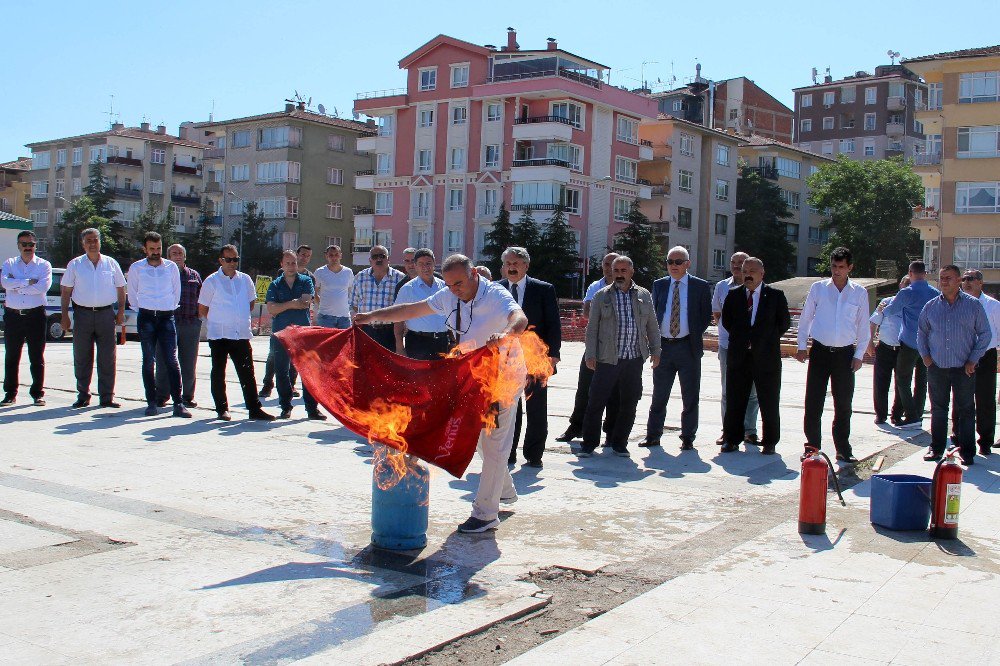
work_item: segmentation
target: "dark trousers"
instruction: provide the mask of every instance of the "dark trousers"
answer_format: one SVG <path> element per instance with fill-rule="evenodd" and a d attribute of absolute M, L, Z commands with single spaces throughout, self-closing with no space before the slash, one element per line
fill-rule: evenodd
<path fill-rule="evenodd" d="M 590 389 L 583 427 L 583 450 L 593 451 L 599 443 L 601 428 L 601 416 L 616 387 L 619 392 L 619 408 L 615 421 L 614 429 L 608 435 L 614 449 L 620 451 L 626 450 L 629 436 L 635 420 L 636 408 L 642 393 L 642 374 L 644 359 L 640 357 L 633 359 L 619 359 L 617 364 L 597 363 Z"/>
<path fill-rule="evenodd" d="M 407 331 L 404 336 L 404 348 L 406 357 L 423 360 L 438 360 L 449 351 L 451 344 L 447 333 L 428 335 L 413 331 Z"/>
<path fill-rule="evenodd" d="M 663 432 L 667 405 L 675 378 L 679 377 L 683 408 L 681 418 L 681 438 L 690 441 L 694 440 L 698 426 L 698 409 L 701 374 L 701 358 L 695 356 L 687 339 L 680 342 L 667 342 L 665 337 L 662 341 L 662 351 L 659 364 L 653 371 L 653 391 L 646 432 L 647 441 L 659 440 Z"/>
<path fill-rule="evenodd" d="M 852 448 L 849 441 L 852 411 L 852 402 L 855 385 L 855 377 L 851 367 L 856 348 L 854 345 L 836 348 L 828 347 L 814 340 L 809 356 L 806 383 L 804 419 L 804 432 L 808 446 L 820 449 L 822 440 L 822 417 L 828 384 L 831 389 L 834 405 L 834 415 L 832 427 L 833 440 L 837 453 L 845 458 L 852 456 Z"/>
<path fill-rule="evenodd" d="M 292 397 L 291 371 L 294 367 L 285 347 L 272 335 L 270 342 L 271 352 L 274 360 L 276 387 L 280 406 L 282 410 L 290 410 Z M 308 414 L 317 411 L 317 403 L 303 384 L 302 395 Z"/>
<path fill-rule="evenodd" d="M 738 354 L 730 347 L 727 351 L 726 401 L 726 414 L 723 426 L 724 441 L 728 444 L 739 445 L 745 438 L 745 417 L 750 398 L 751 389 L 756 388 L 762 425 L 760 442 L 762 446 L 776 446 L 780 439 L 780 414 L 779 407 L 781 380 L 781 362 L 765 364 L 757 363 L 750 351 Z"/>
<path fill-rule="evenodd" d="M 894 398 L 890 413 L 888 398 L 891 382 L 895 369 L 898 356 L 899 347 L 893 347 L 879 341 L 876 349 L 873 376 L 873 400 L 876 419 L 885 420 L 890 417 L 894 419 L 902 418 L 903 414 L 899 394 L 899 388 L 898 383 L 894 389 Z"/>
<path fill-rule="evenodd" d="M 527 424 L 523 448 L 523 453 L 526 460 L 531 461 L 541 461 L 548 433 L 547 387 L 533 380 L 529 380 L 522 399 L 518 401 L 511 451 L 508 458 L 508 462 L 516 462 L 516 454 L 522 426 L 523 414 L 527 412 Z"/>
<path fill-rule="evenodd" d="M 181 395 L 184 403 L 189 403 L 194 401 L 196 381 L 196 365 L 200 343 L 201 329 L 201 320 L 183 323 L 175 320 L 175 326 L 177 334 L 177 357 L 180 369 L 182 390 Z M 169 380 L 167 370 L 167 361 L 161 349 L 157 347 L 156 358 L 156 392 L 158 400 L 166 399 L 170 394 Z"/>
<path fill-rule="evenodd" d="M 261 403 L 257 395 L 251 345 L 249 340 L 218 339 L 209 341 L 211 356 L 211 372 L 210 377 L 211 391 L 216 411 L 220 413 L 229 409 L 226 387 L 226 370 L 228 358 L 232 360 L 241 388 L 246 406 L 251 414 L 262 409 Z"/>
<path fill-rule="evenodd" d="M 114 396 L 117 351 L 115 313 L 111 307 L 95 311 L 82 308 L 73 308 L 73 347 L 74 369 L 79 399 L 89 400 L 91 396 L 90 385 L 94 370 L 95 346 L 98 378 L 97 385 L 100 401 L 104 403 L 112 401 Z"/>
<path fill-rule="evenodd" d="M 146 400 L 149 405 L 156 405 L 156 388 L 155 373 L 156 359 L 159 353 L 165 360 L 170 395 L 175 406 L 182 404 L 180 371 L 177 356 L 177 333 L 174 320 L 173 312 L 157 313 L 146 310 L 140 310 L 136 319 L 142 354 L 142 375 Z"/>
<path fill-rule="evenodd" d="M 904 420 L 909 421 L 919 420 L 923 418 L 927 394 L 927 370 L 922 361 L 917 350 L 901 342 L 898 353 L 895 371 L 895 379 Z"/>
<path fill-rule="evenodd" d="M 995 440 L 996 427 L 997 391 L 997 350 L 993 348 L 987 350 L 976 367 L 974 389 L 975 429 L 978 434 L 977 442 L 980 447 L 987 448 L 991 447 Z M 953 408 L 952 415 L 952 423 L 956 422 L 956 415 Z M 953 440 L 955 435 L 953 430 Z"/>
<path fill-rule="evenodd" d="M 570 420 L 568 431 L 576 435 L 582 434 L 584 421 L 588 405 L 590 388 L 595 371 L 589 369 L 586 365 L 585 359 L 581 359 L 577 388 L 575 396 L 574 407 Z M 618 387 L 615 383 L 607 403 L 603 428 L 603 432 L 608 435 L 613 432 L 619 408 L 620 398 Z"/>
<path fill-rule="evenodd" d="M 946 448 L 948 429 L 949 403 L 953 398 L 953 420 L 954 444 L 959 447 L 961 456 L 970 459 L 975 455 L 975 409 L 974 404 L 975 378 L 967 375 L 963 367 L 955 368 L 941 368 L 933 364 L 928 370 L 928 382 L 931 404 L 931 449 L 940 456 Z"/>
<path fill-rule="evenodd" d="M 380 345 L 395 353 L 395 336 L 393 324 L 373 326 L 367 324 L 361 326 L 361 329 Z"/>
<path fill-rule="evenodd" d="M 275 377 L 273 352 L 269 349 L 268 355 L 265 364 L 265 374 L 261 384 L 261 388 L 269 391 L 275 387 Z M 293 388 L 297 380 L 297 372 L 292 365 L 289 370 L 290 374 L 290 384 Z"/>
<path fill-rule="evenodd" d="M 17 395 L 19 380 L 19 366 L 23 348 L 26 343 L 28 348 L 29 368 L 32 379 L 29 395 L 38 400 L 44 396 L 44 351 L 46 339 L 46 314 L 44 306 L 39 306 L 30 310 L 25 310 L 23 314 L 10 309 L 5 310 L 4 322 L 5 372 L 3 386 L 5 397 L 13 397 Z"/>

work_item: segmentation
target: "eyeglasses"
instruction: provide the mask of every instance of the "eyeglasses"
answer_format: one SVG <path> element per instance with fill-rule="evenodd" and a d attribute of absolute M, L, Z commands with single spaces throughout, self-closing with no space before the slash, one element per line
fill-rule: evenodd
<path fill-rule="evenodd" d="M 961 278 L 962 283 L 963 282 L 971 282 L 980 279 L 973 276 L 965 276 Z"/>
<path fill-rule="evenodd" d="M 668 265 L 679 266 L 683 265 L 687 260 L 685 259 L 667 259 L 666 262 Z"/>
<path fill-rule="evenodd" d="M 375 255 L 370 255 L 370 259 L 375 260 L 382 260 L 387 259 L 387 255 L 383 254 L 373 254 Z"/>
<path fill-rule="evenodd" d="M 227 263 L 234 263 L 238 262 L 240 258 L 238 257 L 221 257 L 221 260 Z"/>
<path fill-rule="evenodd" d="M 22 248 L 32 248 L 36 247 L 36 243 L 34 242 L 21 242 L 19 243 Z"/>
<path fill-rule="evenodd" d="M 464 330 L 462 330 L 462 319 L 461 310 L 462 302 L 460 299 L 456 306 L 446 319 L 446 325 L 448 329 L 458 336 L 462 336 L 467 334 L 471 327 L 473 308 L 475 304 L 475 299 L 469 303 L 468 314 L 468 318 Z M 452 318 L 454 314 L 455 325 L 448 323 Z"/>

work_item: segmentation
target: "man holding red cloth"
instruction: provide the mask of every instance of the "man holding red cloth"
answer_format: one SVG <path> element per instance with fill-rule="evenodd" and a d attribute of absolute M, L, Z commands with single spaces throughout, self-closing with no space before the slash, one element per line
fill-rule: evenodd
<path fill-rule="evenodd" d="M 515 410 L 523 388 L 526 372 L 519 344 L 505 339 L 510 334 L 520 334 L 527 328 L 528 320 L 508 290 L 496 283 L 482 280 L 468 257 L 456 253 L 443 262 L 442 273 L 447 287 L 421 302 L 395 305 L 355 316 L 354 323 L 361 326 L 372 320 L 383 322 L 398 322 L 434 314 L 444 316 L 460 350 L 469 351 L 489 345 L 497 345 L 501 354 L 500 372 L 515 374 L 519 389 L 511 402 L 500 404 L 495 427 L 484 429 L 480 435 L 478 449 L 483 459 L 483 467 L 471 517 L 458 527 L 460 532 L 477 533 L 495 529 L 499 524 L 499 504 L 516 501 L 517 494 L 506 462 L 512 445 Z"/>

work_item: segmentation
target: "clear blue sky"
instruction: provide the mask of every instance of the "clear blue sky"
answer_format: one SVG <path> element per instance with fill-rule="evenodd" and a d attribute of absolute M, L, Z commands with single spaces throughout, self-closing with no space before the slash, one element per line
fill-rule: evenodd
<path fill-rule="evenodd" d="M 696 60 L 702 63 L 704 76 L 715 79 L 745 75 L 790 106 L 794 87 L 809 84 L 811 67 L 831 68 L 834 78 L 888 62 L 887 49 L 899 51 L 905 57 L 1000 43 L 996 28 L 997 0 L 908 0 L 904 2 L 717 1 L 711 2 L 577 0 L 573 2 L 370 2 L 219 0 L 213 2 L 182 0 L 158 3 L 101 1 L 21 2 L 4 1 L 0 32 L 9 55 L 4 70 L 4 98 L 0 114 L 0 162 L 28 154 L 25 143 L 106 129 L 112 93 L 115 111 L 126 125 L 136 126 L 144 117 L 154 125 L 164 121 L 172 134 L 183 120 L 206 121 L 214 103 L 216 120 L 279 110 L 295 90 L 347 118 L 356 92 L 402 86 L 404 79 L 397 60 L 439 33 L 481 44 L 505 44 L 507 26 L 516 27 L 521 48 L 543 48 L 547 37 L 556 37 L 562 48 L 612 67 L 612 82 L 637 85 L 643 60 L 647 79 L 692 76 Z"/>

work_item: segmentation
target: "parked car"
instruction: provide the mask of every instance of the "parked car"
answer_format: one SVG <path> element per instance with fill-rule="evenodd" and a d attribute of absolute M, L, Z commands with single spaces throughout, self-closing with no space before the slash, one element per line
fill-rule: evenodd
<path fill-rule="evenodd" d="M 49 340 L 55 341 L 63 339 L 68 333 L 63 328 L 61 322 L 61 280 L 66 270 L 61 268 L 53 268 L 53 283 L 47 294 L 46 303 L 47 325 L 47 336 Z M 127 307 L 125 321 L 126 334 L 137 335 L 136 321 L 137 317 L 137 312 Z M 0 287 L 0 304 L 5 303 L 6 295 L 5 291 Z M 2 310 L 0 310 L 0 326 L 3 325 Z M 73 311 L 70 307 L 70 319 L 73 320 Z"/>

